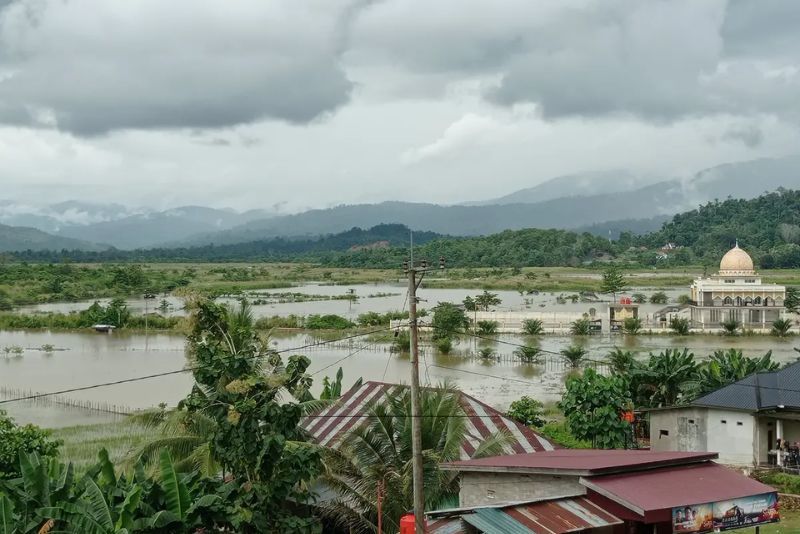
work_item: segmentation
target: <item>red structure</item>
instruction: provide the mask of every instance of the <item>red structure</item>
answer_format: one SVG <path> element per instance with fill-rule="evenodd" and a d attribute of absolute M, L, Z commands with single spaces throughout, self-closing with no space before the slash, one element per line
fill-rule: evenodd
<path fill-rule="evenodd" d="M 400 520 L 400 534 L 415 534 L 415 518 L 413 514 L 407 514 L 402 516 Z"/>

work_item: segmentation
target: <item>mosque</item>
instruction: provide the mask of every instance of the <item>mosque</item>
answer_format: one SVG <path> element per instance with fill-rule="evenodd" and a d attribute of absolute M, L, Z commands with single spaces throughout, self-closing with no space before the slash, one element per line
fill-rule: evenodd
<path fill-rule="evenodd" d="M 762 283 L 761 277 L 756 273 L 752 259 L 749 254 L 739 247 L 738 243 L 722 257 L 718 274 L 709 277 L 696 279 L 691 286 L 691 319 L 693 328 L 718 328 L 720 324 L 732 318 L 748 329 L 769 329 L 773 321 L 783 317 L 786 288 L 779 285 Z"/>

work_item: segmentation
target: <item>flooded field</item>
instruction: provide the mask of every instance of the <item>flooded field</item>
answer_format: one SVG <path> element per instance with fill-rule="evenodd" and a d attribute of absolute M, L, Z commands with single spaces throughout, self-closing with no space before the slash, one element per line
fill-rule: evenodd
<path fill-rule="evenodd" d="M 51 392 L 183 369 L 187 365 L 183 336 L 162 334 L 146 336 L 121 332 L 111 334 L 35 331 L 0 331 L 0 348 L 15 346 L 23 349 L 20 355 L 0 353 L 0 389 L 20 391 Z M 426 345 L 423 349 L 421 364 L 422 383 L 454 382 L 461 389 L 496 407 L 503 408 L 522 395 L 530 395 L 545 401 L 559 400 L 567 367 L 557 352 L 577 340 L 568 336 L 543 336 L 538 343 L 545 352 L 542 364 L 521 363 L 513 357 L 514 345 L 527 341 L 519 336 L 504 335 L 493 341 L 462 340 L 455 345 L 453 353 L 444 356 Z M 389 345 L 358 339 L 291 350 L 320 340 L 307 333 L 276 336 L 272 342 L 275 349 L 309 356 L 315 381 L 314 393 L 318 395 L 324 375 L 333 376 L 339 366 L 343 367 L 346 387 L 357 378 L 390 382 L 407 382 L 410 369 L 408 356 L 390 352 Z M 728 338 L 720 336 L 694 335 L 682 338 L 669 336 L 592 336 L 581 340 L 589 352 L 587 359 L 600 362 L 615 346 L 636 351 L 644 358 L 651 351 L 688 347 L 699 357 L 704 357 L 716 350 L 737 347 L 752 357 L 772 350 L 776 361 L 793 361 L 799 354 L 793 350 L 796 341 L 763 336 Z M 63 398 L 82 404 L 112 404 L 124 409 L 142 409 L 165 403 L 173 406 L 187 394 L 192 384 L 191 373 L 179 373 L 157 378 L 63 394 Z M 116 417 L 107 413 L 39 401 L 0 405 L 20 420 L 53 427 L 105 421 Z M 490 346 L 496 351 L 496 359 L 487 360 L 474 356 L 478 348 Z M 52 353 L 42 350 L 43 345 L 52 345 Z M 17 396 L 7 392 L 0 397 Z"/>
<path fill-rule="evenodd" d="M 405 286 L 398 283 L 342 286 L 310 284 L 288 288 L 247 292 L 248 297 L 254 304 L 253 309 L 256 317 L 319 314 L 336 314 L 352 319 L 368 311 L 382 312 L 407 309 Z M 586 312 L 593 307 L 599 308 L 602 303 L 577 300 L 573 302 L 571 296 L 578 296 L 578 292 L 525 294 L 521 295 L 518 291 L 498 290 L 493 292 L 502 300 L 501 304 L 493 308 L 499 311 L 575 311 Z M 482 292 L 474 289 L 437 289 L 425 288 L 424 284 L 418 291 L 421 309 L 434 307 L 440 302 L 460 303 L 468 296 L 474 296 Z M 169 316 L 185 314 L 183 299 L 167 296 L 146 301 L 142 299 L 129 299 L 128 304 L 134 313 L 155 312 L 163 299 L 169 306 L 158 312 Z M 93 301 L 81 301 L 65 303 L 50 303 L 23 307 L 18 310 L 23 313 L 42 312 L 61 312 L 66 313 L 83 310 L 89 307 Z M 640 312 L 644 318 L 664 306 L 646 303 L 641 305 Z M 688 289 L 674 288 L 663 290 L 673 303 L 680 294 L 688 294 Z M 657 290 L 646 288 L 633 288 L 626 295 L 639 292 L 649 296 Z M 291 292 L 306 296 L 294 298 L 300 302 L 292 302 Z M 220 298 L 221 302 L 235 302 L 235 299 Z M 601 299 L 608 300 L 608 295 L 598 295 Z M 314 296 L 319 300 L 303 300 Z M 108 299 L 99 301 L 106 304 Z"/>

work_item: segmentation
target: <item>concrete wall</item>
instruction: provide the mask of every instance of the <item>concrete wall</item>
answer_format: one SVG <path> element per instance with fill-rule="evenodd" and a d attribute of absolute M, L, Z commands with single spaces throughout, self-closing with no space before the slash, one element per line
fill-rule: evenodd
<path fill-rule="evenodd" d="M 459 499 L 459 506 L 463 507 L 500 504 L 498 503 L 525 501 L 585 493 L 585 488 L 579 484 L 579 476 L 531 475 L 512 473 L 486 473 L 464 472 L 461 476 Z"/>
<path fill-rule="evenodd" d="M 670 451 L 715 452 L 719 453 L 719 462 L 731 465 L 751 465 L 755 462 L 756 448 L 756 430 L 753 416 L 744 412 L 714 409 L 689 408 L 650 412 L 650 425 L 651 449 L 657 451 Z"/>

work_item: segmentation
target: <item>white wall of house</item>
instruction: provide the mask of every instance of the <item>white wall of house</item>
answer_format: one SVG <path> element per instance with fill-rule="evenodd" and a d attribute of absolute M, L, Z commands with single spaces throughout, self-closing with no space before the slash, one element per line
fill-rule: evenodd
<path fill-rule="evenodd" d="M 651 449 L 657 451 L 718 452 L 720 463 L 734 465 L 753 465 L 756 455 L 756 434 L 754 418 L 751 414 L 739 411 L 704 408 L 689 407 L 685 408 L 650 412 L 650 427 Z"/>

